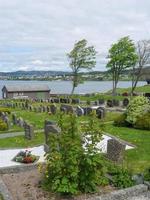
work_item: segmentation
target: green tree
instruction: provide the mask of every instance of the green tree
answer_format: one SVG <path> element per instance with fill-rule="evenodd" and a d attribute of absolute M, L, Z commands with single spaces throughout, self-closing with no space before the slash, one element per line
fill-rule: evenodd
<path fill-rule="evenodd" d="M 136 47 L 137 54 L 138 56 L 138 60 L 137 65 L 133 66 L 132 79 L 132 89 L 131 94 L 133 94 L 136 88 L 137 84 L 140 79 L 141 78 L 143 69 L 145 66 L 150 64 L 150 40 L 140 40 L 142 41 L 138 41 Z"/>
<path fill-rule="evenodd" d="M 79 84 L 83 81 L 80 72 L 83 70 L 91 70 L 94 66 L 95 68 L 96 62 L 96 52 L 94 46 L 87 46 L 87 40 L 83 39 L 84 40 L 81 40 L 76 43 L 75 44 L 73 50 L 69 53 L 67 55 L 69 59 L 69 63 L 70 67 L 72 70 L 72 77 L 73 75 L 72 83 L 73 85 L 71 94 L 73 94 L 75 89 L 78 85 Z"/>
<path fill-rule="evenodd" d="M 120 76 L 124 70 L 129 69 L 135 65 L 137 61 L 138 57 L 136 53 L 135 45 L 134 44 L 132 40 L 128 37 L 122 37 L 117 43 L 113 44 L 109 51 L 108 58 L 109 60 L 107 64 L 107 67 L 112 74 L 113 84 L 113 95 L 116 95 L 116 90 L 117 86 Z"/>

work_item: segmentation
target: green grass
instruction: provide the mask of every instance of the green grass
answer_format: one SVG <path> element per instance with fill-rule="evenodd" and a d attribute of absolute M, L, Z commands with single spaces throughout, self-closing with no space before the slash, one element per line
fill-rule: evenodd
<path fill-rule="evenodd" d="M 0 200 L 4 200 L 3 196 L 2 195 L 1 193 L 0 195 Z"/>
<path fill-rule="evenodd" d="M 144 85 L 146 86 L 141 86 L 136 88 L 135 91 L 135 92 L 146 93 L 150 93 L 150 85 Z M 129 88 L 118 88 L 117 91 L 119 93 L 130 92 L 131 90 L 130 86 Z"/>
<path fill-rule="evenodd" d="M 44 144 L 44 133 L 36 133 L 34 138 L 32 140 L 28 140 L 23 136 L 19 136 L 10 138 L 0 139 L 0 148 L 10 148 L 23 147 L 25 148 L 37 146 L 43 144 Z"/>
<path fill-rule="evenodd" d="M 37 113 L 24 110 L 19 110 L 15 111 L 15 112 L 17 116 L 17 117 L 21 117 L 26 121 L 34 125 L 36 129 L 43 129 L 44 127 L 44 122 L 46 119 L 51 120 L 56 120 L 56 116 L 54 115 L 50 115 L 47 113 Z"/>
<path fill-rule="evenodd" d="M 129 142 L 135 145 L 136 145 L 137 148 L 130 150 L 126 151 L 125 161 L 125 165 L 126 165 L 131 169 L 137 172 L 139 171 L 143 171 L 146 167 L 150 167 L 150 131 L 140 130 L 131 128 L 121 127 L 115 127 L 115 126 L 111 124 L 107 124 L 105 127 L 105 131 L 111 134 Z"/>

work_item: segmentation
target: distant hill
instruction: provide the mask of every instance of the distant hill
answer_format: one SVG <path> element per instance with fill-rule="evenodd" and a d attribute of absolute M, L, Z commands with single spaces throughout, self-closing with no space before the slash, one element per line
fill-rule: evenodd
<path fill-rule="evenodd" d="M 21 77 L 25 76 L 23 77 L 27 76 L 29 77 L 38 76 L 50 76 L 65 75 L 70 74 L 70 72 L 58 71 L 18 71 L 14 72 L 0 72 L 0 76 L 4 76 L 15 77 Z"/>

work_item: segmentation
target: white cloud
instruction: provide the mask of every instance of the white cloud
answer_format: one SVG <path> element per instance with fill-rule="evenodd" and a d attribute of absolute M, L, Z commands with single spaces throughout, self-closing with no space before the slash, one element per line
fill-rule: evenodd
<path fill-rule="evenodd" d="M 111 44 L 123 36 L 130 35 L 132 39 L 136 41 L 141 39 L 150 37 L 150 0 L 78 0 L 4 0 L 0 0 L 0 71 L 14 71 L 20 69 L 24 69 L 28 70 L 32 69 L 59 70 L 69 70 L 66 54 L 73 46 L 74 42 L 85 37 L 89 42 L 89 44 L 93 44 L 100 55 L 98 59 L 96 70 L 103 70 L 105 67 L 107 51 Z"/>

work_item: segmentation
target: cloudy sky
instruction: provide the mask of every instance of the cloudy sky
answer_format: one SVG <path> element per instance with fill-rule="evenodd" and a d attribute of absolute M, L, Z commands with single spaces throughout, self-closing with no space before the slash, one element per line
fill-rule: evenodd
<path fill-rule="evenodd" d="M 113 43 L 121 37 L 129 35 L 135 42 L 142 39 L 150 39 L 150 0 L 0 0 L 0 71 L 32 70 L 62 70 L 64 71 L 69 70 L 68 62 L 65 54 L 71 50 L 75 42 L 83 38 L 87 39 L 90 45 L 94 45 L 96 49 L 99 53 L 97 57 L 97 65 L 95 70 L 104 70 L 105 68 L 107 52 L 112 43 Z"/>

